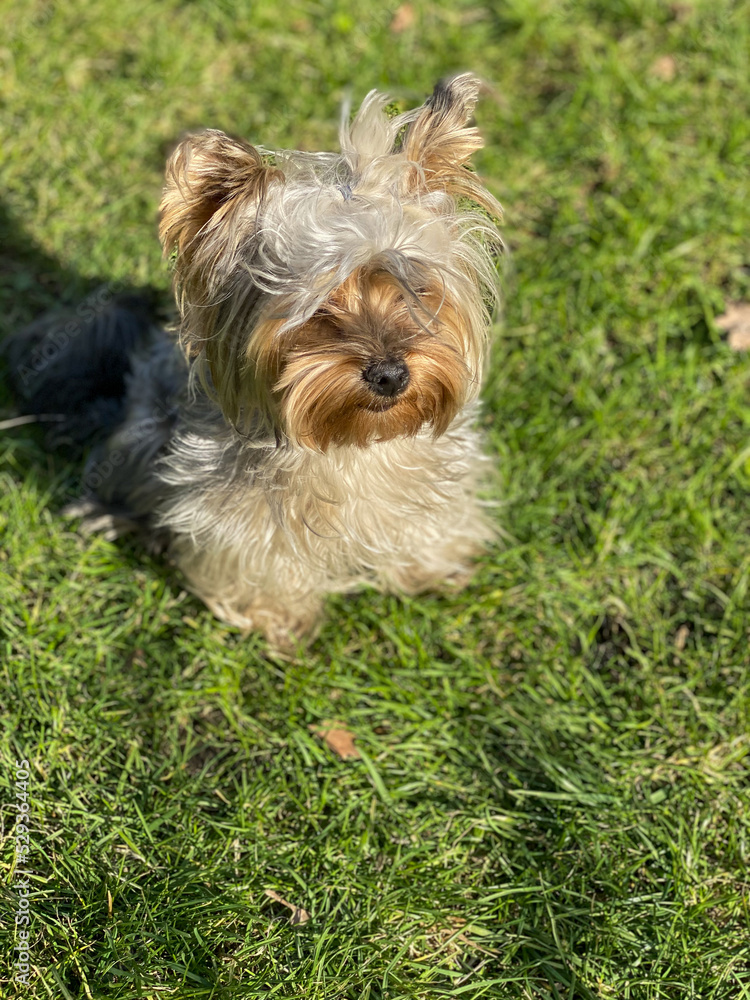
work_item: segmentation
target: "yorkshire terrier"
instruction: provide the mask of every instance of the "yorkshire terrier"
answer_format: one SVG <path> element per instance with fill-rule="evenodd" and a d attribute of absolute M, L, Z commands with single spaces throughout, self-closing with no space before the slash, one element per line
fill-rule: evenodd
<path fill-rule="evenodd" d="M 412 593 L 461 583 L 494 530 L 477 495 L 484 465 L 475 421 L 496 286 L 499 205 L 466 164 L 483 142 L 470 121 L 481 84 L 464 73 L 440 83 L 422 107 L 389 117 L 384 94 L 369 93 L 352 123 L 341 125 L 341 154 L 265 150 L 211 130 L 185 137 L 168 160 L 160 217 L 160 241 L 173 262 L 180 319 L 176 337 L 159 327 L 139 300 L 124 297 L 70 321 L 43 319 L 12 338 L 8 352 L 14 384 L 26 412 L 57 416 L 56 440 L 99 436 L 84 472 L 85 499 L 75 507 L 90 529 L 115 535 L 135 526 L 156 545 L 164 544 L 194 591 L 220 619 L 246 630 L 259 629 L 276 648 L 290 647 L 314 631 L 325 595 L 371 585 L 383 590 Z"/>

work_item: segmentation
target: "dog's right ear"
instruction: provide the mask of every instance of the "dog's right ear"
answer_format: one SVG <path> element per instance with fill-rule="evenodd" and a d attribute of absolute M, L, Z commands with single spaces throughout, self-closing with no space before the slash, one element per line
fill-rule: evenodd
<path fill-rule="evenodd" d="M 281 171 L 264 163 L 257 149 L 218 130 L 207 130 L 201 133 L 186 136 L 178 145 L 169 158 L 166 171 L 166 182 L 160 207 L 159 233 L 165 255 L 170 255 L 176 247 L 179 257 L 192 257 L 202 236 L 216 231 L 238 203 L 259 202 L 271 182 L 284 179 Z"/>

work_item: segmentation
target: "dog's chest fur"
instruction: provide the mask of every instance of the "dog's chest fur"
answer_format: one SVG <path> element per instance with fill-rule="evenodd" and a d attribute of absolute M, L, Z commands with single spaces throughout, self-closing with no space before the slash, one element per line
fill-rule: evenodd
<path fill-rule="evenodd" d="M 178 539 L 178 547 L 237 554 L 243 576 L 252 575 L 275 553 L 293 553 L 314 571 L 340 578 L 343 569 L 354 576 L 346 585 L 379 575 L 384 566 L 408 563 L 431 539 L 444 545 L 446 533 L 466 532 L 466 522 L 475 512 L 474 495 L 482 463 L 470 412 L 466 413 L 436 442 L 429 433 L 375 444 L 366 449 L 332 448 L 326 454 L 284 446 L 260 446 L 246 442 L 230 428 L 214 426 L 210 434 L 197 423 L 184 422 L 159 465 L 158 477 L 164 489 L 155 522 Z"/>

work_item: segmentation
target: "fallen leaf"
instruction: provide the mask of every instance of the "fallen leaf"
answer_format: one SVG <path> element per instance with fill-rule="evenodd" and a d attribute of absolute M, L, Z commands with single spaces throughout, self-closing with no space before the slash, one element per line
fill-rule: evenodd
<path fill-rule="evenodd" d="M 688 636 L 690 635 L 690 629 L 687 625 L 683 624 L 678 629 L 675 636 L 674 643 L 676 650 L 680 652 L 684 650 Z"/>
<path fill-rule="evenodd" d="M 728 333 L 727 343 L 730 349 L 737 351 L 750 350 L 750 303 L 728 303 L 727 313 L 716 319 L 717 326 Z"/>
<path fill-rule="evenodd" d="M 328 747 L 342 759 L 357 759 L 361 756 L 354 743 L 355 735 L 340 723 L 332 723 L 319 726 L 312 725 L 309 727 L 314 734 L 323 740 Z"/>
<path fill-rule="evenodd" d="M 650 73 L 654 76 L 666 82 L 672 81 L 676 74 L 676 63 L 674 58 L 670 55 L 665 55 L 656 59 L 652 64 L 650 68 Z"/>
<path fill-rule="evenodd" d="M 687 20 L 693 12 L 693 4 L 685 2 L 674 2 L 669 5 L 669 9 L 673 17 L 679 22 Z"/>
<path fill-rule="evenodd" d="M 301 925 L 307 922 L 310 918 L 310 914 L 306 910 L 291 903 L 284 899 L 280 894 L 275 891 L 270 889 L 264 890 L 266 896 L 281 904 L 292 911 L 289 922 L 292 926 Z"/>
<path fill-rule="evenodd" d="M 412 27 L 415 20 L 415 14 L 412 5 L 408 3 L 404 3 L 397 8 L 390 25 L 390 31 L 395 34 L 400 34 Z"/>

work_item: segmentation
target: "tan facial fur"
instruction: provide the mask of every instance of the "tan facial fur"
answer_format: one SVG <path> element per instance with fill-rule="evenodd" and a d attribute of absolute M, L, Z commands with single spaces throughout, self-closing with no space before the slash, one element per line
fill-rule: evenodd
<path fill-rule="evenodd" d="M 408 293 L 392 275 L 378 271 L 354 273 L 305 324 L 295 330 L 271 336 L 266 344 L 254 343 L 257 366 L 274 374 L 274 395 L 280 412 L 283 431 L 294 444 L 324 452 L 329 446 L 362 446 L 400 436 L 412 436 L 427 424 L 437 436 L 446 429 L 464 402 L 474 373 L 468 349 L 471 341 L 457 309 L 444 298 L 441 288 L 421 289 L 418 299 Z M 384 397 L 373 391 L 363 375 L 371 365 L 391 359 L 403 362 L 409 374 L 405 389 L 393 397 Z"/>

